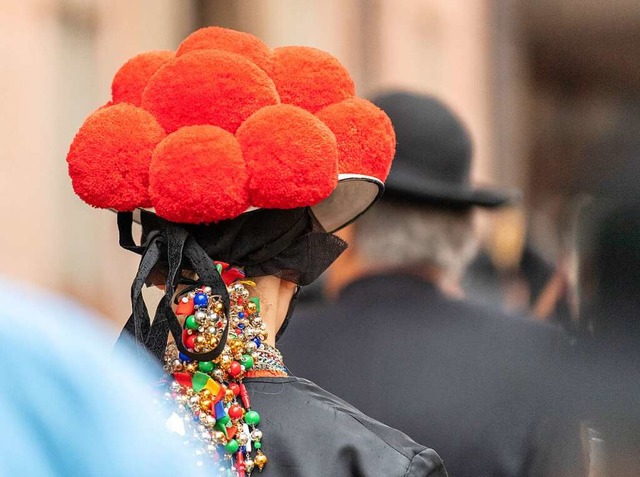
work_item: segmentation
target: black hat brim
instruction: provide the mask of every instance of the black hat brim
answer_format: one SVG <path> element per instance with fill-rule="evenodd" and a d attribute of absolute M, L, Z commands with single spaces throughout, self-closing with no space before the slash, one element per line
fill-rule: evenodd
<path fill-rule="evenodd" d="M 429 179 L 408 170 L 398 168 L 390 174 L 385 183 L 384 199 L 395 199 L 417 204 L 433 205 L 445 207 L 460 208 L 474 207 L 495 208 L 514 203 L 520 199 L 519 194 L 515 191 L 509 191 L 446 183 Z"/>

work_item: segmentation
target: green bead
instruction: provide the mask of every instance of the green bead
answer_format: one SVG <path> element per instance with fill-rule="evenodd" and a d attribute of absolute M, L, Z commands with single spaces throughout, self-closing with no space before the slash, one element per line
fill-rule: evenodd
<path fill-rule="evenodd" d="M 250 410 L 245 415 L 244 419 L 247 424 L 252 425 L 258 425 L 260 421 L 260 416 L 256 411 Z"/>
<path fill-rule="evenodd" d="M 254 363 L 253 357 L 250 355 L 246 354 L 242 356 L 240 360 L 241 364 L 245 367 L 245 371 L 253 367 Z"/>
<path fill-rule="evenodd" d="M 217 419 L 215 425 L 214 423 L 214 428 L 224 433 L 225 437 L 228 436 L 227 426 L 226 426 L 230 421 L 230 420 L 229 416 L 225 415 Z"/>
<path fill-rule="evenodd" d="M 238 443 L 235 439 L 231 439 L 224 445 L 225 449 L 228 453 L 233 454 L 237 452 L 239 448 L 239 444 Z"/>
<path fill-rule="evenodd" d="M 203 372 L 204 373 L 210 373 L 214 368 L 214 363 L 211 361 L 200 361 L 198 367 L 199 371 Z"/>
<path fill-rule="evenodd" d="M 199 325 L 196 320 L 194 315 L 191 315 L 186 318 L 185 325 L 185 327 L 188 329 L 194 330 L 198 329 Z"/>
<path fill-rule="evenodd" d="M 253 442 L 252 444 L 255 449 L 260 449 L 262 445 L 261 446 L 261 442 Z"/>
<path fill-rule="evenodd" d="M 192 386 L 195 392 L 198 392 L 204 388 L 210 378 L 208 375 L 198 371 L 196 372 L 195 372 L 192 378 Z"/>

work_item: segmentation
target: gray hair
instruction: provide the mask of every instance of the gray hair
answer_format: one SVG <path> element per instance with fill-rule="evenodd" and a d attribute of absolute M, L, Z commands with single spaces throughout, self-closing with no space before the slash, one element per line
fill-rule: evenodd
<path fill-rule="evenodd" d="M 376 267 L 393 268 L 401 268 L 423 266 L 427 265 L 439 269 L 449 279 L 459 279 L 478 249 L 478 242 L 475 232 L 473 209 L 447 209 L 435 207 L 399 204 L 382 201 L 361 217 L 355 225 L 355 243 L 358 251 L 367 262 Z"/>

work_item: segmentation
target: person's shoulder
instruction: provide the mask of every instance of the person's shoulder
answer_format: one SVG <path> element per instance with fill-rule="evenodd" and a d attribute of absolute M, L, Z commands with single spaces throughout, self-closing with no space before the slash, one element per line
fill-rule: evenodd
<path fill-rule="evenodd" d="M 291 382 L 291 386 L 298 392 L 305 401 L 328 413 L 335 414 L 342 417 L 346 427 L 352 428 L 354 432 L 359 433 L 363 443 L 370 441 L 376 441 L 391 452 L 398 453 L 407 459 L 408 466 L 406 476 L 443 475 L 438 472 L 444 467 L 441 459 L 435 451 L 415 442 L 405 434 L 378 421 L 369 417 L 350 404 L 307 379 L 294 377 Z"/>
<path fill-rule="evenodd" d="M 386 475 L 419 476 L 445 476 L 444 465 L 436 452 L 417 443 L 401 432 L 385 425 L 367 416 L 345 401 L 306 379 L 292 376 L 285 378 L 250 379 L 245 381 L 253 395 L 253 400 L 260 400 L 259 404 L 265 409 L 265 414 L 281 423 L 288 418 L 295 420 L 299 418 L 293 410 L 302 410 L 306 424 L 312 427 L 314 435 L 331 436 L 324 444 L 323 453 L 330 455 L 334 446 L 339 452 L 358 452 L 363 459 L 379 460 Z M 297 438 L 304 440 L 304 435 Z"/>

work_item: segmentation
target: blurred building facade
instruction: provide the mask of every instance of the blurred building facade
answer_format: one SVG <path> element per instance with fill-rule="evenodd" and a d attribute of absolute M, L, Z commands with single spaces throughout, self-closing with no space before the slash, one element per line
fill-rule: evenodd
<path fill-rule="evenodd" d="M 335 54 L 353 74 L 360 95 L 371 94 L 383 88 L 408 88 L 441 96 L 467 122 L 476 145 L 475 179 L 481 182 L 521 188 L 531 212 L 531 232 L 541 250 L 553 259 L 559 249 L 557 226 L 564 204 L 595 175 L 583 173 L 608 167 L 606 158 L 592 152 L 604 137 L 635 116 L 633 105 L 640 95 L 640 58 L 634 52 L 640 36 L 640 3 L 633 0 L 561 0 L 297 0 L 0 0 L 0 99 L 0 147 L 3 231 L 0 235 L 0 274 L 41 285 L 80 299 L 120 324 L 127 318 L 129 287 L 137 265 L 137 257 L 118 249 L 114 216 L 107 211 L 94 211 L 75 198 L 66 175 L 65 155 L 70 141 L 86 115 L 109 99 L 111 77 L 120 65 L 133 54 L 148 49 L 174 49 L 189 32 L 204 25 L 220 25 L 254 33 L 273 47 L 291 44 L 314 46 Z"/>

